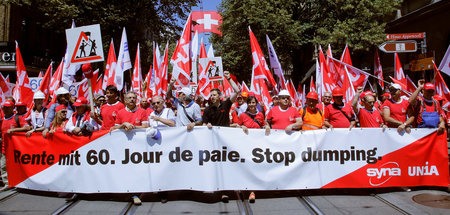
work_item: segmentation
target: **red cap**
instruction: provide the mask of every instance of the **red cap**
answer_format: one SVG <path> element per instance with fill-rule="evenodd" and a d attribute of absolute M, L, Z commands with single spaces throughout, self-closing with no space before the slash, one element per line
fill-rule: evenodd
<path fill-rule="evenodd" d="M 66 109 L 66 106 L 62 105 L 60 105 L 55 108 L 55 112 L 57 112 L 61 110 Z"/>
<path fill-rule="evenodd" d="M 13 102 L 9 100 L 6 100 L 3 105 L 5 107 L 14 107 L 15 106 Z"/>
<path fill-rule="evenodd" d="M 306 98 L 311 99 L 318 100 L 318 94 L 316 92 L 312 91 L 308 93 L 306 97 Z"/>
<path fill-rule="evenodd" d="M 433 96 L 434 99 L 438 101 L 444 100 L 445 99 L 441 96 L 437 94 Z"/>
<path fill-rule="evenodd" d="M 16 108 L 18 106 L 27 106 L 22 102 L 20 101 L 15 104 Z"/>
<path fill-rule="evenodd" d="M 83 105 L 87 104 L 87 99 L 83 97 L 79 97 L 73 105 L 77 107 Z"/>
<path fill-rule="evenodd" d="M 427 90 L 435 90 L 435 85 L 431 83 L 427 83 L 424 85 L 424 89 Z"/>
<path fill-rule="evenodd" d="M 332 92 L 332 96 L 344 96 L 344 91 L 341 89 L 343 88 L 337 87 L 335 88 L 334 88 Z"/>
<path fill-rule="evenodd" d="M 371 91 L 366 91 L 360 94 L 362 95 L 359 97 L 364 98 L 366 96 L 370 95 L 373 96 L 373 92 Z"/>
<path fill-rule="evenodd" d="M 384 96 L 390 98 L 390 94 L 389 93 L 385 93 L 380 96 Z"/>
<path fill-rule="evenodd" d="M 248 97 L 248 93 L 246 92 L 242 92 L 240 95 L 245 98 L 247 98 Z"/>

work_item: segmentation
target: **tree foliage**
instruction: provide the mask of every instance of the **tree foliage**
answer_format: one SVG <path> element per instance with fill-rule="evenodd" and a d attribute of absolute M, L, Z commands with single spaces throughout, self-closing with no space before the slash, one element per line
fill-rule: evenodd
<path fill-rule="evenodd" d="M 324 47 L 331 43 L 334 54 L 343 49 L 347 42 L 353 53 L 361 53 L 368 52 L 373 46 L 383 41 L 385 25 L 401 2 L 397 0 L 274 0 L 261 1 L 257 0 L 223 0 L 220 6 L 223 20 L 221 27 L 223 36 L 213 35 L 212 40 L 218 55 L 223 57 L 225 67 L 238 74 L 245 80 L 249 80 L 251 75 L 252 61 L 248 27 L 250 26 L 263 50 L 267 50 L 265 34 L 269 36 L 279 57 L 284 70 L 290 70 L 295 83 L 299 81 L 302 75 L 313 65 L 314 50 L 316 45 Z"/>
<path fill-rule="evenodd" d="M 5 0 L 5 2 L 10 3 L 24 7 L 32 8 L 36 13 L 39 13 L 39 20 L 35 20 L 47 29 L 61 34 L 65 29 L 70 27 L 73 18 L 77 26 L 96 24 L 100 24 L 102 32 L 104 50 L 108 50 L 111 38 L 115 38 L 116 51 L 119 45 L 123 26 L 126 27 L 128 40 L 130 49 L 130 55 L 134 56 L 138 41 L 141 45 L 141 53 L 143 64 L 148 64 L 152 59 L 152 41 L 156 41 L 164 44 L 169 40 L 173 43 L 178 39 L 182 29 L 182 23 L 184 23 L 192 7 L 197 4 L 199 0 L 108 0 Z"/>

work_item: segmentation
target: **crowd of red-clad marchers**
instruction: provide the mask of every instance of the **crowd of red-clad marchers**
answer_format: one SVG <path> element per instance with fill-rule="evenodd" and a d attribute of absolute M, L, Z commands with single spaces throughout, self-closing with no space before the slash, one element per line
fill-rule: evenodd
<path fill-rule="evenodd" d="M 304 130 L 363 127 L 395 128 L 400 132 L 411 132 L 411 128 L 436 128 L 439 134 L 444 133 L 448 124 L 447 120 L 450 115 L 447 108 L 448 102 L 436 93 L 435 85 L 419 80 L 417 89 L 409 98 L 403 95 L 401 84 L 391 84 L 386 92 L 379 97 L 376 93 L 369 91 L 364 92 L 361 87 L 357 88 L 356 95 L 352 101 L 344 102 L 344 91 L 338 87 L 331 92 L 324 93 L 321 97 L 315 92 L 309 92 L 306 97 L 305 107 L 297 108 L 293 107 L 288 90 L 281 90 L 277 95 L 273 95 L 271 108 L 266 110 L 264 106 L 253 93 L 241 92 L 229 73 L 225 71 L 224 76 L 231 83 L 234 93 L 229 97 L 223 98 L 219 89 L 212 89 L 208 102 L 198 98 L 193 98 L 191 88 L 184 88 L 168 94 L 167 98 L 156 96 L 152 98 L 138 98 L 135 92 L 120 94 L 116 87 L 112 85 L 108 86 L 104 94 L 95 96 L 94 101 L 94 111 L 91 111 L 87 98 L 81 97 L 71 97 L 68 90 L 62 87 L 56 91 L 56 102 L 50 105 L 45 106 L 44 102 L 45 96 L 41 91 L 34 92 L 34 105 L 31 111 L 27 111 L 27 105 L 20 102 L 15 103 L 12 97 L 7 98 L 2 107 L 1 128 L 2 136 L 16 132 L 26 132 L 26 137 L 35 132 L 41 132 L 45 138 L 56 132 L 63 132 L 69 135 L 89 135 L 95 131 L 102 130 L 123 129 L 127 131 L 138 128 L 180 127 L 185 126 L 190 131 L 196 126 L 205 125 L 209 128 L 215 126 L 238 127 L 248 134 L 248 129 L 265 129 L 266 135 L 270 135 L 271 129 L 284 129 L 287 133 Z M 172 79 L 168 87 L 168 92 L 172 92 L 176 80 Z M 4 140 L 1 148 L 3 154 L 8 145 Z M 7 184 L 6 172 L 2 172 L 3 183 Z M 2 168 L 4 171 L 4 156 L 2 156 Z"/>

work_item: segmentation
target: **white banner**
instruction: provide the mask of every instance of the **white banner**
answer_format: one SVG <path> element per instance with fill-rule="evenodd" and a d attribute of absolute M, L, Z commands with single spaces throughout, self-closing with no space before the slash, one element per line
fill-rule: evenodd
<path fill-rule="evenodd" d="M 437 184 L 440 179 L 448 183 L 448 165 L 436 170 L 438 153 L 430 153 L 431 148 L 427 148 L 423 151 L 411 148 L 414 152 L 399 150 L 403 148 L 430 146 L 419 141 L 432 134 L 441 140 L 429 139 L 429 144 L 442 144 L 445 135 L 437 136 L 433 129 L 419 129 L 407 134 L 399 135 L 395 129 L 383 132 L 379 129 L 342 129 L 296 132 L 289 135 L 282 130 L 273 130 L 269 136 L 265 135 L 263 129 L 250 129 L 248 136 L 241 129 L 218 127 L 211 129 L 204 127 L 197 127 L 190 133 L 184 127 L 161 129 L 162 138 L 157 140 L 147 137 L 143 129 L 126 133 L 122 129 L 88 138 L 70 137 L 64 134 L 56 134 L 51 138 L 36 142 L 42 135 L 36 134 L 29 138 L 13 135 L 13 148 L 8 150 L 8 173 L 13 186 L 30 189 L 61 192 L 102 193 L 150 192 L 172 190 L 197 190 L 206 191 L 229 190 L 272 190 L 313 189 L 335 187 L 395 186 L 400 186 L 396 180 L 400 180 L 407 184 L 409 178 L 416 179 L 410 169 L 416 160 L 422 166 L 427 165 L 430 183 L 423 179 L 419 178 L 421 184 Z M 396 162 L 395 168 L 401 169 L 401 173 L 388 171 L 385 165 Z M 340 185 L 339 181 L 359 172 L 363 174 L 355 177 Z M 425 160 L 417 159 L 423 153 Z M 38 154 L 41 160 L 33 160 Z M 401 154 L 405 158 L 400 158 L 395 153 Z M 413 186 L 419 186 L 414 180 Z"/>

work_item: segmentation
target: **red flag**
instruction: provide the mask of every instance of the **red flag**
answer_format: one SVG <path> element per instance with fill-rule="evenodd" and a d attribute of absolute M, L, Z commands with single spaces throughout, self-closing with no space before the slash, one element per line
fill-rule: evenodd
<path fill-rule="evenodd" d="M 164 52 L 164 56 L 163 60 L 158 68 L 158 72 L 156 73 L 155 88 L 158 95 L 163 96 L 164 99 L 167 94 L 168 78 L 168 58 L 169 42 L 167 42 L 166 47 Z"/>
<path fill-rule="evenodd" d="M 57 98 L 53 96 L 55 91 L 59 88 L 61 81 L 63 68 L 64 66 L 64 59 L 62 59 L 62 60 L 55 72 L 51 78 L 50 85 L 49 89 L 50 95 L 54 97 L 55 100 Z"/>
<path fill-rule="evenodd" d="M 105 76 L 100 76 L 97 81 L 97 83 L 94 87 L 93 85 L 93 94 L 96 95 L 102 95 L 104 94 L 102 89 L 103 81 L 103 77 Z"/>
<path fill-rule="evenodd" d="M 261 90 L 260 88 L 261 96 L 261 100 L 258 101 L 262 101 L 264 104 L 266 112 L 270 109 L 270 105 L 272 102 L 272 100 L 270 94 L 268 90 L 268 88 L 264 80 L 262 79 L 258 79 L 259 83 L 260 81 Z"/>
<path fill-rule="evenodd" d="M 348 44 L 347 43 L 342 54 L 340 60 L 341 61 L 351 66 L 352 66 L 352 63 L 349 50 L 348 48 Z"/>
<path fill-rule="evenodd" d="M 332 92 L 332 91 L 336 86 L 337 88 L 336 79 L 334 79 L 340 75 L 331 73 L 328 65 L 325 59 L 325 57 L 321 49 L 319 49 L 319 62 L 316 61 L 316 66 L 319 66 L 319 68 L 322 80 L 321 83 L 321 89 L 319 89 L 319 95 L 323 95 L 323 93 L 328 92 Z"/>
<path fill-rule="evenodd" d="M 375 52 L 374 63 L 374 75 L 379 79 L 378 82 L 381 88 L 384 89 L 384 82 L 382 81 L 383 79 L 383 73 L 382 68 L 378 51 L 378 49 L 377 48 Z"/>
<path fill-rule="evenodd" d="M 347 72 L 354 87 L 360 87 L 358 86 L 364 87 L 369 77 L 369 74 L 344 62 L 336 60 L 337 59 L 331 58 L 330 57 L 330 61 L 336 69 L 336 70 L 345 71 Z"/>
<path fill-rule="evenodd" d="M 44 93 L 45 94 L 45 98 L 44 102 L 47 102 L 50 95 L 50 85 L 52 69 L 52 64 L 51 62 L 44 76 L 38 89 L 40 91 Z"/>
<path fill-rule="evenodd" d="M 117 62 L 115 53 L 113 40 L 111 39 L 110 47 L 108 55 L 107 62 L 104 75 L 102 89 L 105 90 L 108 85 L 112 85 L 116 86 L 115 81 L 115 73 L 114 69 L 116 66 L 116 64 Z"/>
<path fill-rule="evenodd" d="M 44 76 L 44 74 L 41 70 L 38 76 L 39 78 Z"/>
<path fill-rule="evenodd" d="M 435 74 L 435 79 L 436 93 L 443 97 L 448 101 L 450 101 L 450 91 L 445 82 L 434 62 L 433 61 Z"/>
<path fill-rule="evenodd" d="M 30 111 L 33 105 L 33 92 L 31 88 L 29 80 L 20 51 L 17 41 L 16 42 L 16 65 L 17 77 L 16 86 L 14 92 L 14 97 L 16 101 L 16 102 L 20 101 L 26 104 L 27 104 L 28 110 Z"/>
<path fill-rule="evenodd" d="M 135 62 L 133 72 L 132 85 L 132 89 L 137 95 L 137 103 L 139 103 L 140 99 L 143 98 L 142 91 L 142 76 L 140 60 L 140 51 L 139 42 L 138 44 L 136 54 Z"/>
<path fill-rule="evenodd" d="M 295 88 L 292 82 L 292 80 L 289 80 L 288 84 L 287 82 L 287 88 L 291 97 L 293 101 L 293 105 L 296 107 L 298 107 L 299 99 L 297 92 L 296 93 Z"/>
<path fill-rule="evenodd" d="M 152 98 L 153 96 L 153 92 L 150 87 L 150 82 L 152 78 L 152 71 L 153 73 L 152 65 L 151 65 L 149 70 L 147 74 L 146 81 L 146 91 L 145 89 L 146 98 Z"/>
<path fill-rule="evenodd" d="M 264 57 L 261 49 L 253 33 L 249 26 L 249 30 L 251 46 L 253 61 L 252 73 L 254 73 L 254 78 L 257 79 L 263 79 L 267 80 L 274 88 L 276 85 L 276 83 L 267 65 L 266 61 Z"/>
<path fill-rule="evenodd" d="M 329 63 L 329 58 L 331 57 L 332 58 L 333 57 L 331 48 L 330 44 L 328 44 L 327 55 L 327 63 Z"/>
<path fill-rule="evenodd" d="M 315 86 L 313 77 L 311 75 L 310 88 L 310 92 L 314 91 L 315 93 L 316 91 L 316 87 Z"/>
<path fill-rule="evenodd" d="M 414 91 L 418 88 L 417 87 L 414 83 L 407 74 L 406 76 L 407 82 L 407 86 L 406 91 L 407 91 L 411 93 L 416 92 Z"/>
<path fill-rule="evenodd" d="M 242 83 L 242 92 L 247 92 L 247 95 L 250 91 L 247 85 L 246 85 L 244 81 Z"/>
<path fill-rule="evenodd" d="M 223 87 L 224 95 L 227 96 L 231 96 L 233 92 L 232 86 L 231 86 L 230 82 L 226 79 L 224 79 L 223 82 Z"/>
<path fill-rule="evenodd" d="M 76 97 L 81 97 L 88 98 L 89 94 L 89 89 L 88 80 L 86 77 L 84 80 L 79 83 L 78 88 L 78 96 Z M 98 85 L 97 84 L 98 77 L 99 71 L 99 69 L 98 69 L 93 72 L 93 76 L 91 79 L 91 85 L 93 88 L 93 93 L 94 91 L 94 86 Z"/>
<path fill-rule="evenodd" d="M 2 76 L 4 75 L 0 75 L 0 91 L 3 93 L 5 93 L 9 91 L 8 81 Z"/>
<path fill-rule="evenodd" d="M 407 87 L 408 89 L 407 84 L 403 83 L 396 79 L 390 76 L 391 80 L 395 83 L 400 85 L 403 91 L 404 89 L 406 92 Z"/>
<path fill-rule="evenodd" d="M 177 80 L 181 86 L 189 86 L 190 82 L 191 58 L 190 53 L 191 47 L 190 49 L 191 33 L 191 16 L 190 14 L 186 23 L 181 37 L 176 46 L 175 50 L 171 59 L 171 63 L 173 66 L 173 71 L 172 73 Z"/>
<path fill-rule="evenodd" d="M 216 11 L 193 11 L 192 14 L 192 20 L 196 22 L 197 24 L 193 26 L 193 32 L 198 31 L 198 33 L 209 32 L 215 33 L 221 35 L 219 36 L 223 36 L 219 29 L 218 26 L 219 28 L 220 23 L 222 23 L 222 18 L 220 14 Z"/>
<path fill-rule="evenodd" d="M 355 96 L 355 92 L 354 87 L 351 80 L 350 76 L 348 72 L 347 67 L 345 67 L 345 70 L 343 83 L 344 97 L 344 101 L 346 104 L 347 105 L 351 105 L 351 102 L 354 96 Z"/>
<path fill-rule="evenodd" d="M 400 61 L 397 53 L 395 53 L 394 56 L 395 59 L 394 60 L 394 78 L 400 82 L 405 86 L 407 85 L 407 82 L 406 77 L 402 68 L 401 63 Z"/>

